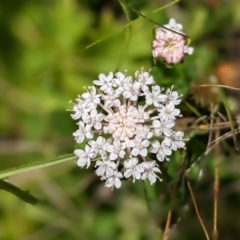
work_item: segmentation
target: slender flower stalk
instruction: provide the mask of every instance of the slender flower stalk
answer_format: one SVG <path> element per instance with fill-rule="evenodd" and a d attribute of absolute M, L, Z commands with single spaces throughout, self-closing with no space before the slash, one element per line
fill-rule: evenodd
<path fill-rule="evenodd" d="M 91 164 L 95 165 L 97 175 L 103 180 L 105 180 L 105 186 L 112 188 L 121 188 L 121 178 L 132 178 L 133 182 L 137 180 L 149 180 L 151 184 L 155 183 L 157 179 L 161 180 L 158 174 L 161 172 L 157 163 L 169 159 L 173 151 L 175 151 L 179 148 L 184 148 L 185 144 L 182 132 L 176 132 L 172 129 L 175 124 L 175 119 L 180 116 L 180 110 L 175 107 L 181 102 L 179 94 L 171 88 L 166 91 L 155 84 L 153 77 L 142 69 L 141 71 L 136 71 L 134 77 L 126 75 L 126 72 L 109 73 L 108 75 L 100 74 L 99 79 L 93 81 L 94 85 L 87 88 L 87 91 L 78 97 L 73 107 L 71 116 L 75 120 L 79 119 L 78 126 L 78 130 L 72 134 L 78 143 L 82 143 L 85 139 L 89 142 L 85 145 L 85 150 L 80 149 L 76 149 L 74 153 L 78 156 L 78 166 L 88 168 Z"/>
<path fill-rule="evenodd" d="M 152 52 L 153 57 L 161 60 L 169 65 L 173 65 L 178 63 L 182 61 L 185 55 L 187 54 L 191 55 L 192 54 L 194 49 L 186 44 L 186 37 L 183 36 L 184 32 L 182 31 L 183 27 L 182 25 L 178 23 L 172 18 L 169 22 L 169 23 L 163 26 L 167 28 L 161 27 L 156 29 L 155 33 L 155 37 L 152 44 L 153 49 Z M 171 29 L 172 31 L 166 29 L 166 28 Z"/>

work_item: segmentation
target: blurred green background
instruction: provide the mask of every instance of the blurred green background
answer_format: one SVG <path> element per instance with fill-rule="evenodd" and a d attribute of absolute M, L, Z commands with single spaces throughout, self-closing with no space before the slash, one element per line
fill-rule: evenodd
<path fill-rule="evenodd" d="M 139 0 L 126 1 L 136 9 L 160 24 L 166 24 L 171 17 L 183 24 L 185 32 L 191 37 L 191 44 L 195 49 L 193 56 L 187 56 L 184 63 L 170 69 L 161 64 L 154 66 L 151 55 L 151 43 L 156 25 L 132 12 L 131 28 L 126 28 L 127 19 L 118 1 L 84 0 L 9 0 L 0 2 L 0 170 L 35 162 L 51 160 L 61 155 L 72 153 L 76 146 L 71 135 L 77 128 L 67 109 L 71 108 L 69 101 L 74 99 L 101 73 L 127 69 L 131 73 L 144 67 L 147 71 L 151 67 L 157 82 L 162 86 L 174 85 L 178 92 L 182 93 L 187 102 L 194 106 L 201 115 L 209 114 L 209 108 L 205 100 L 213 101 L 212 94 L 204 97 L 207 90 L 194 92 L 190 88 L 193 83 L 208 83 L 211 75 L 216 76 L 221 84 L 239 87 L 240 21 L 240 0 L 227 1 L 221 0 L 183 1 L 156 13 L 152 12 L 171 1 Z M 134 240 L 161 239 L 168 210 L 174 208 L 169 240 L 204 239 L 204 235 L 194 211 L 189 193 L 182 175 L 184 166 L 195 161 L 206 149 L 208 133 L 199 134 L 191 129 L 186 129 L 186 135 L 192 139 L 187 143 L 187 152 L 176 153 L 169 163 L 163 164 L 163 182 L 150 187 L 140 182 L 133 184 L 129 181 L 124 181 L 121 189 L 112 191 L 104 187 L 104 183 L 97 178 L 92 170 L 79 169 L 74 161 L 47 168 L 27 172 L 10 177 L 8 181 L 22 189 L 27 190 L 39 200 L 35 206 L 26 203 L 4 190 L 0 190 L 0 240 L 67 240 L 72 239 L 115 240 Z M 224 144 L 221 153 L 213 153 L 202 159 L 200 166 L 204 171 L 202 178 L 197 178 L 198 166 L 191 172 L 193 188 L 206 226 L 210 234 L 213 228 L 213 196 L 214 160 L 217 156 L 220 160 L 219 231 L 219 239 L 230 240 L 240 239 L 240 198 L 239 189 L 240 171 L 239 156 L 231 140 Z M 199 117 L 182 103 L 184 117 Z M 227 96 L 239 102 L 238 92 L 226 92 Z M 236 117 L 239 109 L 235 108 L 231 111 Z M 99 39 L 103 39 L 89 48 L 85 48 Z"/>

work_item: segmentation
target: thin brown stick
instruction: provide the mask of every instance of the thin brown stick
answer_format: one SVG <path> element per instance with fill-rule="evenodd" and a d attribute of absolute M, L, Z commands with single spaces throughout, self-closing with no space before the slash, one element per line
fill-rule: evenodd
<path fill-rule="evenodd" d="M 214 216 L 213 223 L 213 240 L 217 240 L 218 238 L 217 222 L 218 210 L 218 201 L 219 185 L 219 167 L 217 166 L 215 166 L 214 175 L 214 213 L 213 218 Z"/>
<path fill-rule="evenodd" d="M 203 84 L 201 85 L 197 85 L 194 87 L 216 87 L 227 88 L 228 89 L 240 91 L 240 88 L 237 88 L 225 85 L 217 84 Z"/>
<path fill-rule="evenodd" d="M 224 122 L 222 122 L 216 123 L 211 126 L 203 124 L 202 124 L 197 127 L 196 128 L 196 129 L 203 130 L 217 130 L 226 128 L 230 128 L 231 126 L 230 127 L 230 122 L 228 121 Z M 235 120 L 232 121 L 237 125 L 235 126 L 239 126 L 240 122 L 240 119 L 237 119 Z"/>
<path fill-rule="evenodd" d="M 171 219 L 172 215 L 172 211 L 170 210 L 168 211 L 167 222 L 166 223 L 164 232 L 162 240 L 167 240 L 168 238 L 168 233 Z"/>
<path fill-rule="evenodd" d="M 207 147 L 207 150 L 210 146 L 212 141 L 213 135 L 213 131 L 210 130 L 209 135 Z M 211 129 L 214 123 L 213 112 L 213 104 L 211 104 L 211 114 L 210 123 L 210 127 Z"/>
<path fill-rule="evenodd" d="M 185 171 L 185 175 L 187 183 L 187 184 L 191 197 L 194 207 L 197 217 L 202 228 L 204 232 L 205 236 L 207 240 L 210 240 L 208 233 L 201 217 L 199 212 L 196 200 L 192 189 L 191 184 L 187 177 L 187 171 Z"/>
<path fill-rule="evenodd" d="M 200 161 L 203 157 L 208 155 L 209 153 L 219 142 L 231 137 L 232 136 L 232 132 L 229 132 L 219 137 L 218 138 L 211 142 L 211 146 L 199 157 L 198 158 L 197 160 L 190 165 L 186 171 L 189 172 L 191 168 L 199 162 L 200 162 Z M 240 127 L 234 130 L 235 134 L 239 134 L 240 132 Z"/>
<path fill-rule="evenodd" d="M 213 144 L 215 144 L 211 146 L 211 150 L 212 148 L 213 147 L 221 141 L 222 141 L 228 138 L 232 137 L 232 131 L 228 132 L 219 137 L 210 143 Z M 235 129 L 234 132 L 235 134 L 239 134 L 240 132 L 240 127 L 239 127 Z M 208 151 L 210 149 L 209 147 Z"/>
<path fill-rule="evenodd" d="M 214 202 L 213 219 L 213 231 L 212 236 L 213 234 L 213 240 L 217 240 L 218 238 L 217 222 L 218 210 L 218 203 L 219 185 L 219 164 L 220 148 L 218 143 L 215 148 L 214 168 Z M 218 130 L 215 135 L 215 139 L 219 138 L 220 133 Z"/>

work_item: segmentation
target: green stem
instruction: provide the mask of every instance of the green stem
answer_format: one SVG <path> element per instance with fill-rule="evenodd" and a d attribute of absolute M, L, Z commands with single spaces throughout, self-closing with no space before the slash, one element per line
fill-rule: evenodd
<path fill-rule="evenodd" d="M 72 154 L 70 155 L 69 155 L 57 158 L 51 161 L 45 162 L 46 161 L 36 162 L 32 164 L 29 164 L 18 167 L 5 170 L 0 172 L 0 179 L 6 178 L 17 174 L 27 172 L 29 171 L 38 169 L 47 167 L 65 162 L 75 160 L 76 158 L 76 156 Z"/>

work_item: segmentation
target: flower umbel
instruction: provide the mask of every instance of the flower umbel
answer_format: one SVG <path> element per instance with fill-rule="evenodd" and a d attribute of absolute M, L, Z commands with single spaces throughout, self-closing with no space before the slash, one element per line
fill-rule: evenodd
<path fill-rule="evenodd" d="M 182 25 L 178 23 L 172 18 L 169 22 L 169 23 L 163 26 L 167 28 L 164 28 L 161 27 L 156 29 L 155 36 L 155 37 L 152 44 L 153 49 L 152 52 L 154 58 L 157 58 L 162 60 L 167 63 L 167 64 L 172 65 L 176 64 L 183 60 L 185 54 L 189 54 L 190 55 L 192 54 L 194 49 L 186 44 L 186 38 L 184 33 L 182 30 Z M 169 30 L 165 29 L 168 28 Z M 169 31 L 172 30 L 174 31 Z"/>
<path fill-rule="evenodd" d="M 73 135 L 78 143 L 88 140 L 84 150 L 78 148 L 74 153 L 79 157 L 78 164 L 81 167 L 88 167 L 94 163 L 96 170 L 96 174 L 102 179 L 106 181 L 104 186 L 120 188 L 122 178 L 132 178 L 133 182 L 136 180 L 149 180 L 151 184 L 155 183 L 157 179 L 161 179 L 156 175 L 161 172 L 156 162 L 160 163 L 165 160 L 169 160 L 170 155 L 179 148 L 184 148 L 185 144 L 182 132 L 173 130 L 175 123 L 175 119 L 180 116 L 180 110 L 175 107 L 181 102 L 179 94 L 171 88 L 164 92 L 164 89 L 154 84 L 153 78 L 149 72 L 142 71 L 136 71 L 134 77 L 125 75 L 126 73 L 118 72 L 114 74 L 111 71 L 107 76 L 100 74 L 99 79 L 93 82 L 95 86 L 88 87 L 86 92 L 78 96 L 72 110 L 73 114 L 71 115 L 74 120 L 79 119 L 78 123 L 79 128 Z"/>

